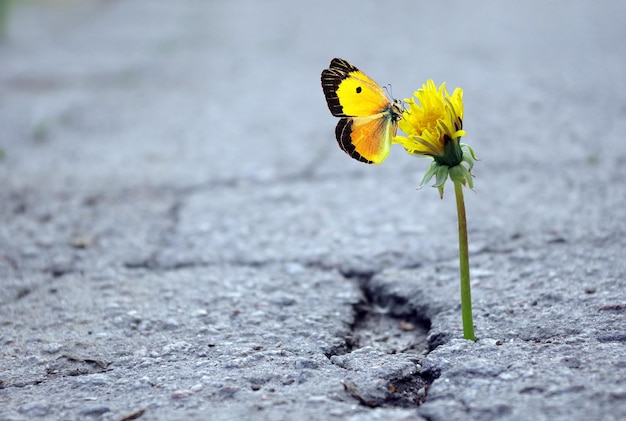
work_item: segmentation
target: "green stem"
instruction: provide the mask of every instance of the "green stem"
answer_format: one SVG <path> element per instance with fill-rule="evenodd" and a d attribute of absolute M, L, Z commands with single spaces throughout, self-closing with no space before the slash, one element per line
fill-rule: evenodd
<path fill-rule="evenodd" d="M 457 206 L 459 238 L 460 281 L 462 314 L 464 338 L 470 340 L 475 341 L 472 313 L 469 262 L 468 240 L 465 207 L 462 186 L 461 182 L 454 182 Z"/>

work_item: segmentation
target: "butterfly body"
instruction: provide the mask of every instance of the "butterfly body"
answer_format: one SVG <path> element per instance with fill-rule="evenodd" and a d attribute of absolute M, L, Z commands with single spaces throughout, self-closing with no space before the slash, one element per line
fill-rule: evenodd
<path fill-rule="evenodd" d="M 402 116 L 403 106 L 399 100 L 390 101 L 381 87 L 372 79 L 344 59 L 335 58 L 331 62 L 328 69 L 322 71 L 321 80 L 323 89 L 329 109 L 333 115 L 340 118 L 335 131 L 336 138 L 340 148 L 353 158 L 366 163 L 381 163 L 388 155 L 393 138 L 397 131 L 398 122 Z"/>

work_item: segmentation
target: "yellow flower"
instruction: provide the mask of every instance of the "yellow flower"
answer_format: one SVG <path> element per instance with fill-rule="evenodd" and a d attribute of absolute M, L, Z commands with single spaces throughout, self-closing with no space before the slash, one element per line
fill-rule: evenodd
<path fill-rule="evenodd" d="M 438 88 L 432 80 L 428 80 L 422 87 L 414 93 L 414 98 L 404 100 L 409 105 L 404 111 L 398 126 L 407 136 L 396 136 L 393 141 L 402 145 L 409 154 L 434 158 L 431 166 L 420 184 L 420 188 L 436 175 L 435 185 L 443 196 L 443 186 L 449 174 L 453 181 L 458 181 L 473 187 L 471 172 L 475 158 L 473 151 L 468 145 L 460 143 L 460 138 L 467 134 L 463 129 L 463 90 L 458 88 L 450 95 L 443 82 Z M 461 165 L 462 161 L 467 163 L 468 167 Z"/>
<path fill-rule="evenodd" d="M 466 134 L 462 127 L 463 112 L 462 89 L 458 88 L 450 96 L 443 82 L 438 88 L 432 80 L 428 80 L 419 90 L 414 93 L 415 98 L 405 100 L 409 106 L 403 114 L 403 118 L 399 123 L 399 127 L 407 136 L 396 136 L 393 142 L 400 143 L 410 154 L 444 158 L 447 142 L 458 142 L 459 138 Z"/>

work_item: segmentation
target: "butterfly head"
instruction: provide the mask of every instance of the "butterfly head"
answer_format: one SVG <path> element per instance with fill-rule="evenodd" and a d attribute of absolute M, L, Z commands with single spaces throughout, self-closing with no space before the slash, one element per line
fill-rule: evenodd
<path fill-rule="evenodd" d="M 405 112 L 405 107 L 404 102 L 398 99 L 393 99 L 390 106 L 393 121 L 395 122 L 399 121 L 402 117 L 404 110 Z"/>
<path fill-rule="evenodd" d="M 402 114 L 405 110 L 404 102 L 398 99 L 393 98 L 392 90 L 392 86 L 390 84 L 383 87 L 388 98 L 390 102 L 389 108 L 391 112 L 393 121 L 396 122 L 402 118 Z"/>

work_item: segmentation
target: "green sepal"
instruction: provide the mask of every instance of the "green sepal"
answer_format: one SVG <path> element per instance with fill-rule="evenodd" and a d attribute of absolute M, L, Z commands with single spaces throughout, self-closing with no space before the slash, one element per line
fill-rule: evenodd
<path fill-rule="evenodd" d="M 468 170 L 471 172 L 473 168 L 474 164 L 478 159 L 479 158 L 476 158 L 475 154 L 472 148 L 469 145 L 462 143 L 460 145 L 462 149 L 467 149 L 467 154 L 464 150 L 462 161 L 467 163 L 469 167 Z"/>
<path fill-rule="evenodd" d="M 464 154 L 462 161 L 467 163 L 469 168 L 468 169 L 471 173 L 471 171 L 473 168 L 475 161 L 469 154 Z"/>
<path fill-rule="evenodd" d="M 432 178 L 435 174 L 439 165 L 436 161 L 433 161 L 430 166 L 420 183 L 418 187 L 418 189 L 420 189 L 424 187 Z"/>
<path fill-rule="evenodd" d="M 476 156 L 473 150 L 470 145 L 464 143 L 460 143 L 461 148 L 467 148 L 473 160 L 475 161 L 479 160 Z"/>
<path fill-rule="evenodd" d="M 448 177 L 449 169 L 449 167 L 444 165 L 439 165 L 436 170 L 436 181 L 434 185 L 434 187 L 438 188 L 444 185 Z"/>
<path fill-rule="evenodd" d="M 440 157 L 433 156 L 433 161 L 419 184 L 418 189 L 423 188 L 435 176 L 435 182 L 432 186 L 437 188 L 442 199 L 443 197 L 445 183 L 449 177 L 453 182 L 457 182 L 474 190 L 472 169 L 477 158 L 472 148 L 468 144 L 460 143 L 458 138 L 456 142 L 447 142 L 444 156 Z M 456 162 L 453 166 L 449 164 Z M 467 166 L 463 165 L 465 162 Z"/>
<path fill-rule="evenodd" d="M 440 199 L 443 199 L 444 191 L 444 185 L 442 185 L 438 187 L 438 190 L 440 195 Z"/>
<path fill-rule="evenodd" d="M 461 183 L 464 186 L 469 186 L 469 188 L 473 190 L 473 177 L 470 171 L 465 166 L 461 165 L 457 165 L 457 166 L 450 168 L 450 177 L 452 181 Z"/>

